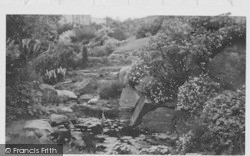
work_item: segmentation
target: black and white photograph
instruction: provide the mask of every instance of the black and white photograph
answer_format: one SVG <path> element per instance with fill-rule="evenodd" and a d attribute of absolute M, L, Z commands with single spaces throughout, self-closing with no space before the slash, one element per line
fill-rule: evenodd
<path fill-rule="evenodd" d="M 246 30 L 247 20 L 246 16 L 236 16 L 230 12 L 222 12 L 215 15 L 168 15 L 154 14 L 142 16 L 114 16 L 106 15 L 98 16 L 91 14 L 6 14 L 5 43 L 0 43 L 6 47 L 5 78 L 5 124 L 5 144 L 52 145 L 60 145 L 63 149 L 63 154 L 134 155 L 245 155 L 246 141 L 245 133 L 246 87 Z"/>

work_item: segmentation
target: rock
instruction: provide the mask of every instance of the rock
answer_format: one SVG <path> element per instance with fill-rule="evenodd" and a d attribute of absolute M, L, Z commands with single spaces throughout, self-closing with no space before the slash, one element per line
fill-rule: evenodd
<path fill-rule="evenodd" d="M 240 87 L 244 84 L 245 84 L 246 61 L 246 45 L 241 43 L 236 43 L 231 46 L 227 47 L 224 49 L 213 58 L 208 65 L 209 77 L 217 79 L 215 80 L 219 80 L 222 85 L 228 89 L 234 89 Z"/>
<path fill-rule="evenodd" d="M 131 69 L 131 66 L 124 66 L 126 67 L 122 67 L 119 72 L 119 80 L 124 84 L 126 84 L 127 75 L 128 75 Z"/>
<path fill-rule="evenodd" d="M 66 101 L 70 99 L 77 99 L 77 97 L 74 92 L 66 90 L 55 90 L 57 91 L 57 95 L 62 101 Z"/>
<path fill-rule="evenodd" d="M 103 113 L 109 118 L 117 117 L 119 115 L 119 111 L 118 107 L 119 107 L 117 100 L 111 101 L 113 100 L 106 100 L 100 99 L 98 100 L 93 100 L 94 103 L 88 103 L 90 104 L 85 103 L 79 104 L 72 108 L 74 111 L 75 112 L 79 112 L 83 113 L 88 116 L 95 116 L 102 117 L 102 113 Z"/>
<path fill-rule="evenodd" d="M 38 140 L 37 136 L 35 135 L 33 131 L 27 131 L 26 133 L 26 137 L 33 140 Z"/>
<path fill-rule="evenodd" d="M 122 92 L 121 97 L 119 103 L 119 104 L 121 107 L 122 108 L 133 108 L 137 105 L 136 104 L 140 98 L 140 97 L 136 91 L 132 88 L 131 87 L 127 87 L 123 89 Z"/>
<path fill-rule="evenodd" d="M 38 119 L 36 120 L 30 120 L 25 123 L 24 128 L 24 129 L 29 130 L 34 130 L 32 131 L 39 130 L 45 130 L 50 133 L 53 133 L 54 131 L 52 127 L 50 126 L 49 122 L 43 119 Z"/>
<path fill-rule="evenodd" d="M 79 97 L 79 101 L 87 101 L 96 97 L 92 94 L 85 94 Z"/>
<path fill-rule="evenodd" d="M 60 106 L 57 107 L 57 112 L 66 113 L 72 113 L 73 111 L 70 107 Z"/>
<path fill-rule="evenodd" d="M 40 143 L 43 144 L 56 144 L 47 136 L 44 135 L 40 138 L 39 139 Z"/>
<path fill-rule="evenodd" d="M 96 97 L 91 99 L 86 103 L 90 104 L 89 103 L 93 104 L 98 102 L 99 98 L 100 97 Z"/>
<path fill-rule="evenodd" d="M 50 89 L 50 90 L 54 90 L 56 89 L 52 86 L 47 84 L 40 84 L 39 87 L 41 90 Z"/>
<path fill-rule="evenodd" d="M 64 123 L 68 123 L 68 119 L 67 116 L 64 115 L 52 114 L 50 117 L 51 124 L 54 124 L 59 125 Z"/>
<path fill-rule="evenodd" d="M 80 118 L 79 117 L 78 122 L 81 122 L 76 126 L 77 128 L 80 127 L 86 129 L 90 131 L 94 134 L 96 134 L 101 133 L 102 129 L 101 124 L 102 124 L 100 120 L 101 119 L 96 118 L 92 118 L 91 117 L 87 118 Z"/>
<path fill-rule="evenodd" d="M 147 113 L 156 109 L 158 107 L 152 103 L 147 97 L 143 96 L 141 96 L 140 100 L 139 100 L 133 113 L 133 116 L 132 116 L 130 124 L 133 126 L 135 126 L 141 123 L 143 116 Z"/>
<path fill-rule="evenodd" d="M 82 80 L 84 81 L 74 83 L 75 88 L 74 89 L 74 93 L 75 91 L 76 95 L 80 96 L 81 95 L 89 93 L 87 94 L 93 94 L 95 91 L 96 86 L 95 85 L 91 79 L 85 79 L 87 80 Z"/>
<path fill-rule="evenodd" d="M 84 140 L 82 140 L 76 139 L 78 140 L 74 140 L 72 141 L 72 145 L 73 145 L 79 150 L 83 150 L 86 146 L 86 142 L 85 144 Z"/>
<path fill-rule="evenodd" d="M 72 138 L 74 138 L 76 140 L 81 140 L 82 138 L 82 132 L 76 131 L 72 131 L 71 134 Z"/>
<path fill-rule="evenodd" d="M 172 126 L 172 119 L 174 118 L 175 114 L 175 110 L 173 109 L 168 108 L 164 107 L 160 107 L 155 110 L 148 113 L 143 117 L 142 122 L 139 126 L 140 128 L 144 128 L 149 129 L 149 130 L 158 132 L 162 133 L 166 133 L 171 132 L 173 127 Z"/>

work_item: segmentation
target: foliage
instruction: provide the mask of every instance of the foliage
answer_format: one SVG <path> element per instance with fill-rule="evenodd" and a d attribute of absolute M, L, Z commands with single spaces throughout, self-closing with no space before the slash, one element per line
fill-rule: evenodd
<path fill-rule="evenodd" d="M 217 154 L 244 154 L 245 140 L 245 88 L 244 86 L 236 91 L 230 91 L 226 90 L 211 97 L 206 99 L 205 103 L 203 103 L 203 109 L 199 106 L 193 106 L 193 110 L 199 110 L 199 113 L 193 111 L 191 115 L 196 115 L 198 121 L 199 126 L 195 128 L 191 131 L 181 136 L 177 142 L 177 151 L 183 154 L 190 152 L 214 152 Z"/>
<path fill-rule="evenodd" d="M 191 152 L 192 148 L 195 146 L 194 139 L 195 136 L 193 132 L 191 131 L 187 132 L 189 133 L 184 134 L 180 137 L 179 138 L 177 142 L 177 150 L 179 153 L 180 154 L 184 154 L 190 152 Z"/>
<path fill-rule="evenodd" d="M 140 154 L 148 154 L 161 155 L 170 154 L 170 150 L 169 147 L 163 145 L 159 145 L 157 146 L 153 146 L 149 148 L 144 148 L 140 150 Z"/>
<path fill-rule="evenodd" d="M 211 80 L 207 75 L 199 75 L 201 76 L 191 78 L 190 80 L 186 82 L 181 86 L 179 87 L 178 96 L 178 101 L 176 109 L 182 111 L 187 112 L 192 116 L 200 116 L 205 105 L 205 102 L 209 99 L 216 95 L 220 90 L 220 84 Z"/>
<path fill-rule="evenodd" d="M 207 28 L 196 26 L 194 23 L 198 25 L 199 22 L 205 24 L 202 17 L 197 21 L 191 17 L 173 17 L 173 20 L 163 20 L 161 28 L 155 36 L 151 38 L 149 45 L 145 50 L 145 55 L 141 56 L 141 58 L 147 65 L 147 74 L 141 70 L 132 70 L 130 74 L 132 76 L 129 81 L 132 86 L 138 85 L 145 75 L 152 76 L 155 82 L 150 83 L 156 85 L 155 88 L 157 88 L 157 85 L 164 86 L 160 89 L 163 94 L 169 98 L 173 97 L 177 97 L 179 87 L 188 80 L 189 77 L 207 73 L 208 72 L 207 67 L 210 60 L 222 48 L 236 40 L 245 40 L 245 24 L 239 23 L 229 17 L 225 17 L 224 24 L 213 24 L 214 28 L 211 30 Z M 214 17 L 209 17 L 209 22 L 220 22 Z M 164 93 L 164 87 L 168 87 L 168 91 Z M 134 67 L 135 69 L 139 69 L 141 65 L 136 65 L 139 67 Z M 158 98 L 159 100 L 161 95 L 160 93 Z M 146 88 L 152 88 L 151 86 Z M 161 91 L 155 91 L 159 93 Z M 142 90 L 146 87 L 142 88 Z"/>
<path fill-rule="evenodd" d="M 125 33 L 121 28 L 117 27 L 118 28 L 114 28 L 113 31 L 114 32 L 109 33 L 108 36 L 118 40 L 121 41 L 127 39 L 127 35 Z"/>
<path fill-rule="evenodd" d="M 72 42 L 87 42 L 96 37 L 97 37 L 97 31 L 94 27 L 88 26 L 84 26 L 80 27 L 74 27 L 73 31 L 74 31 L 76 36 L 72 36 L 71 38 Z"/>
<path fill-rule="evenodd" d="M 226 91 L 207 101 L 202 113 L 202 117 L 207 125 L 212 134 L 216 138 L 218 142 L 214 141 L 211 145 L 217 152 L 227 152 L 227 154 L 241 153 L 242 154 L 244 153 L 245 141 L 245 85 L 243 87 L 234 92 L 232 91 Z M 227 151 L 222 151 L 226 148 Z"/>
<path fill-rule="evenodd" d="M 15 82 L 15 84 L 11 86 L 7 86 L 6 91 L 6 118 L 7 122 L 13 121 L 13 120 L 17 118 L 22 117 L 29 115 L 36 116 L 40 115 L 46 112 L 41 105 L 41 95 L 35 86 L 37 82 Z"/>
<path fill-rule="evenodd" d="M 152 22 L 151 20 L 149 21 L 146 20 L 142 22 L 142 25 L 141 23 L 138 29 L 137 27 L 136 36 L 137 39 L 146 37 L 150 35 L 155 35 L 161 28 L 162 23 L 163 21 L 163 17 L 158 17 L 154 19 L 153 20 Z"/>
<path fill-rule="evenodd" d="M 32 38 L 39 39 L 43 41 L 46 40 L 53 41 L 56 37 L 56 26 L 58 25 L 58 21 L 61 19 L 61 15 L 9 15 L 5 18 L 7 18 L 7 39 L 10 38 L 15 40 L 20 43 L 21 43 L 21 39 L 28 38 Z"/>
<path fill-rule="evenodd" d="M 86 57 L 86 49 L 83 48 L 85 47 L 80 47 L 79 45 L 75 44 L 66 45 L 62 44 L 55 44 L 53 48 L 49 51 L 40 55 L 32 61 L 32 65 L 33 65 L 36 71 L 42 75 L 45 74 L 46 70 L 52 70 L 61 66 L 61 67 L 74 68 L 78 66 L 83 67 L 85 67 L 88 59 L 88 57 Z M 82 52 L 81 50 L 80 48 L 82 48 Z"/>
<path fill-rule="evenodd" d="M 122 83 L 118 80 L 112 80 L 114 81 L 109 81 L 101 86 L 99 94 L 100 96 L 100 98 L 105 99 L 116 98 L 120 96 L 122 91 L 123 86 L 124 87 Z"/>
<path fill-rule="evenodd" d="M 47 69 L 44 77 L 44 82 L 48 83 L 49 84 L 54 84 L 58 82 L 62 81 L 65 76 L 66 72 L 66 68 L 62 68 L 62 67 L 48 71 Z"/>
<path fill-rule="evenodd" d="M 57 27 L 57 32 L 59 35 L 69 30 L 72 30 L 73 28 L 73 24 L 69 23 L 65 23 L 67 24 L 63 24 Z"/>
<path fill-rule="evenodd" d="M 127 77 L 128 81 L 129 84 L 133 87 L 134 87 L 139 84 L 140 80 L 144 77 L 148 75 L 149 75 L 149 65 L 145 62 L 141 60 L 141 61 L 136 62 L 132 67 L 132 68 L 129 73 Z"/>

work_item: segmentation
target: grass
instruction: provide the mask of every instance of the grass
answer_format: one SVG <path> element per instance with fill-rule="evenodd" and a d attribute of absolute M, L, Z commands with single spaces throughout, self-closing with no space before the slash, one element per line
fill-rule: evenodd
<path fill-rule="evenodd" d="M 149 37 L 145 37 L 147 38 L 138 39 L 129 41 L 128 43 L 123 46 L 120 47 L 113 52 L 115 53 L 122 53 L 135 50 L 137 49 L 141 49 L 148 44 L 149 40 Z"/>

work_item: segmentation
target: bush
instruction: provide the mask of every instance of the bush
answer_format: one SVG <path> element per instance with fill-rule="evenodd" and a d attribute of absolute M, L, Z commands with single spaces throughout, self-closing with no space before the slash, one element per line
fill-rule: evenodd
<path fill-rule="evenodd" d="M 214 96 L 218 93 L 220 92 L 220 84 L 211 80 L 207 75 L 199 75 L 201 76 L 191 78 L 190 80 L 186 82 L 181 86 L 179 88 L 178 97 L 178 101 L 176 109 L 182 111 L 187 112 L 192 116 L 198 116 L 198 118 L 201 114 L 206 101 Z"/>
<path fill-rule="evenodd" d="M 245 85 L 243 87 L 236 91 L 235 92 L 231 91 L 226 91 L 207 101 L 202 113 L 202 117 L 207 125 L 209 130 L 216 139 L 211 145 L 217 153 L 232 154 L 244 154 L 245 140 Z"/>
<path fill-rule="evenodd" d="M 101 86 L 99 94 L 101 96 L 99 97 L 103 99 L 118 98 L 121 94 L 123 86 L 124 87 L 122 83 L 118 80 L 113 80 L 115 81 L 109 81 L 102 86 Z"/>
<path fill-rule="evenodd" d="M 68 23 L 61 25 L 57 27 L 57 32 L 59 35 L 69 30 L 72 30 L 73 28 L 73 24 L 69 23 Z"/>
<path fill-rule="evenodd" d="M 37 83 L 35 82 L 23 82 L 17 81 L 11 86 L 7 86 L 6 89 L 6 119 L 7 123 L 21 117 L 30 116 L 38 116 L 43 114 L 47 112 L 44 109 L 41 104 L 41 99 L 42 95 L 39 92 L 37 88 Z"/>
<path fill-rule="evenodd" d="M 146 20 L 142 22 L 140 26 L 137 28 L 136 33 L 136 37 L 137 39 L 146 37 L 150 35 L 155 35 L 161 28 L 161 26 L 163 21 L 163 17 L 158 17 L 152 20 L 146 21 Z"/>
<path fill-rule="evenodd" d="M 113 32 L 108 34 L 108 36 L 120 41 L 125 40 L 127 39 L 127 35 L 125 33 L 121 28 L 117 27 L 113 29 Z"/>
<path fill-rule="evenodd" d="M 46 74 L 46 70 L 51 70 L 59 68 L 60 66 L 63 67 L 72 68 L 81 67 L 85 67 L 87 63 L 88 57 L 86 57 L 86 49 L 81 51 L 79 45 L 73 44 L 72 45 L 56 44 L 51 50 L 46 53 L 44 53 L 42 54 L 32 61 L 32 65 L 33 65 L 37 73 L 39 73 L 42 75 Z"/>

